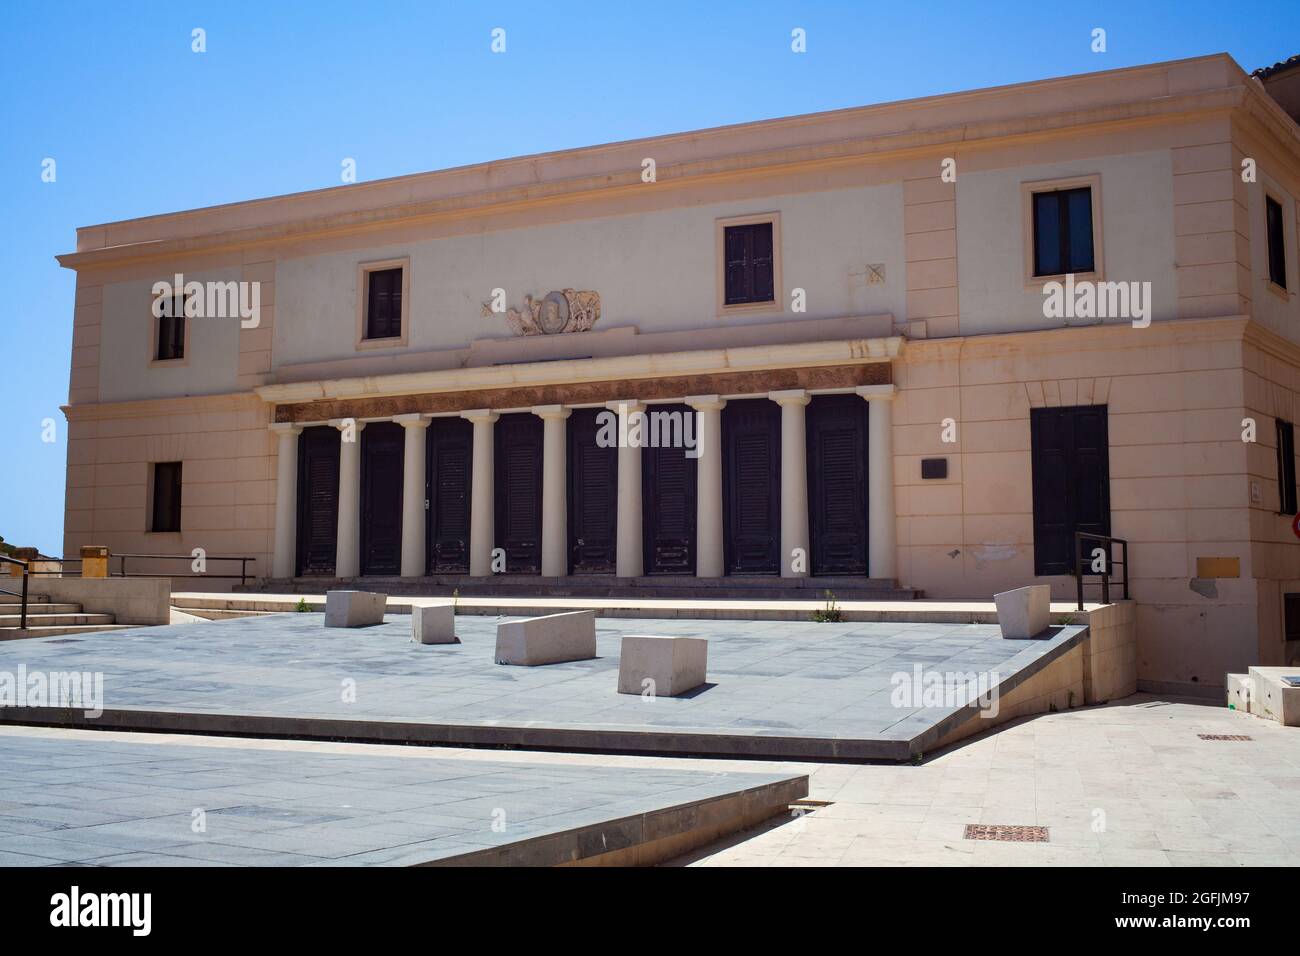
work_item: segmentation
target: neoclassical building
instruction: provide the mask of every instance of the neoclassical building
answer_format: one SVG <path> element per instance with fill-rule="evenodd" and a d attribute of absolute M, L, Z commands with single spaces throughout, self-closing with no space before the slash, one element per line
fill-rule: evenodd
<path fill-rule="evenodd" d="M 1300 196 L 1300 128 L 1286 104 L 1288 65 L 1250 77 L 1227 55 L 1215 56 L 586 148 L 82 228 L 62 264 L 76 271 L 65 554 L 92 543 L 123 553 L 246 554 L 277 588 L 319 589 L 321 582 L 372 576 L 442 591 L 502 577 L 522 588 L 662 578 L 781 590 L 827 582 L 848 596 L 976 598 L 1040 580 L 1072 598 L 1076 531 L 1127 539 L 1130 586 L 1139 611 L 1139 678 L 1150 689 L 1196 690 L 1221 685 L 1224 672 L 1300 658 L 1300 569 L 1293 425 L 1300 413 L 1300 317 L 1296 196 Z"/>

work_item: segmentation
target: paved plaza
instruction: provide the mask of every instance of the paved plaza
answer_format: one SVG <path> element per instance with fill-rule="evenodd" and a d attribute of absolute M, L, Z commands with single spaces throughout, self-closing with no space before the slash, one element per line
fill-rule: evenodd
<path fill-rule="evenodd" d="M 273 866 L 404 865 L 463 862 L 477 854 L 496 864 L 553 864 L 690 832 L 707 813 L 724 820 L 764 801 L 777 813 L 806 792 L 806 780 L 797 772 L 761 772 L 741 766 L 708 770 L 683 766 L 629 768 L 458 759 L 430 749 L 357 748 L 345 753 L 308 745 L 270 747 L 216 738 L 165 741 L 149 736 L 0 727 L 0 865 L 90 864 L 100 866 L 257 865 Z"/>
<path fill-rule="evenodd" d="M 360 629 L 324 629 L 321 614 L 299 613 L 0 644 L 0 670 L 103 672 L 105 714 L 98 726 L 203 732 L 254 732 L 271 735 L 420 740 L 427 743 L 549 747 L 556 749 L 802 758 L 906 759 L 953 724 L 966 699 L 935 704 L 918 696 L 899 703 L 894 692 L 894 675 L 931 672 L 988 676 L 1003 692 L 1081 640 L 1081 626 L 1056 627 L 1042 640 L 1003 640 L 996 625 L 974 624 L 597 619 L 598 658 L 539 667 L 497 666 L 493 660 L 497 617 L 458 616 L 459 645 L 421 645 L 410 642 L 411 617 L 391 614 L 382 625 Z M 645 699 L 616 693 L 620 636 L 641 633 L 708 638 L 708 684 L 682 698 Z"/>

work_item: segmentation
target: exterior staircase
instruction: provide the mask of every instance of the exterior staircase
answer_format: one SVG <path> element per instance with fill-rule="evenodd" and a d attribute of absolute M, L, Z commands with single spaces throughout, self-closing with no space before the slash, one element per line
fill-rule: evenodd
<path fill-rule="evenodd" d="M 894 579 L 854 577 L 822 577 L 782 578 L 774 576 L 730 576 L 719 578 L 701 578 L 686 576 L 648 576 L 636 578 L 592 575 L 543 578 L 538 576 L 501 574 L 488 579 L 458 575 L 436 575 L 417 578 L 371 577 L 344 579 L 328 577 L 300 577 L 289 579 L 263 579 L 254 585 L 233 588 L 238 593 L 321 594 L 328 590 L 345 588 L 380 591 L 393 596 L 450 596 L 454 590 L 464 597 L 511 597 L 687 599 L 724 600 L 824 600 L 826 591 L 831 591 L 836 600 L 887 601 L 910 601 L 924 596 L 919 589 L 900 587 Z"/>
<path fill-rule="evenodd" d="M 80 604 L 52 603 L 47 595 L 33 595 L 28 598 L 27 627 L 20 630 L 21 610 L 19 598 L 0 592 L 0 640 L 54 636 L 123 629 L 131 626 L 115 624 L 114 615 L 85 612 Z"/>

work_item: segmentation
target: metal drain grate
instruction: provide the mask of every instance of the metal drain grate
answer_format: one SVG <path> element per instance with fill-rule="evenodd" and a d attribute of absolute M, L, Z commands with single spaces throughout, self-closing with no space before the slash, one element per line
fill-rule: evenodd
<path fill-rule="evenodd" d="M 1250 741 L 1254 739 L 1248 735 L 1232 734 L 1198 734 L 1199 739 L 1210 741 Z"/>
<path fill-rule="evenodd" d="M 970 840 L 980 840 L 1010 842 L 1049 842 L 1048 828 L 1043 826 L 966 824 L 964 838 Z"/>

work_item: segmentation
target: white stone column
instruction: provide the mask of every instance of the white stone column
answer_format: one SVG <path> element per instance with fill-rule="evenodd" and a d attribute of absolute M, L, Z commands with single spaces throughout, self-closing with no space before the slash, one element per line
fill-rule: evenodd
<path fill-rule="evenodd" d="M 470 556 L 470 574 L 474 576 L 489 576 L 491 572 L 491 554 L 494 543 L 494 425 L 500 415 L 489 410 L 462 411 L 462 416 L 473 423 Z"/>
<path fill-rule="evenodd" d="M 559 577 L 568 574 L 567 505 L 567 437 L 566 420 L 572 411 L 561 405 L 536 406 L 531 411 L 544 421 L 542 516 L 542 561 L 541 574 L 545 577 Z"/>
<path fill-rule="evenodd" d="M 272 574 L 274 578 L 293 578 L 296 567 L 296 534 L 298 470 L 298 443 L 302 426 L 289 423 L 273 423 L 268 428 L 278 436 L 276 495 L 274 517 L 274 536 Z"/>
<path fill-rule="evenodd" d="M 340 456 L 340 465 L 335 573 L 336 578 L 352 578 L 360 575 L 360 453 L 361 435 L 366 423 L 348 419 L 330 422 L 341 431 Z"/>
<path fill-rule="evenodd" d="M 642 531 L 642 466 L 640 445 L 632 446 L 628 442 L 620 441 L 618 449 L 616 560 L 616 576 L 623 578 L 641 577 L 644 570 Z M 631 415 L 643 413 L 644 407 L 640 402 L 628 400 L 607 403 L 607 408 L 620 416 L 618 436 L 626 436 L 631 426 Z"/>
<path fill-rule="evenodd" d="M 417 413 L 394 416 L 394 420 L 404 428 L 404 454 L 402 516 L 401 577 L 422 577 L 426 570 L 426 488 L 425 475 L 427 431 L 430 421 Z"/>
<path fill-rule="evenodd" d="M 699 456 L 697 463 L 697 515 L 696 538 L 697 577 L 710 578 L 723 576 L 725 569 L 724 555 L 722 476 L 722 455 L 720 413 L 727 401 L 716 395 L 689 397 L 684 401 L 696 411 L 696 437 Z"/>
<path fill-rule="evenodd" d="M 805 409 L 811 399 L 804 389 L 769 392 L 768 397 L 781 406 L 781 532 L 781 577 L 803 577 L 808 573 L 809 549 L 809 531 Z M 804 571 L 795 571 L 793 557 L 795 549 L 801 549 Z"/>
<path fill-rule="evenodd" d="M 897 387 L 891 385 L 860 386 L 855 391 L 869 402 L 868 437 L 868 458 L 869 538 L 868 575 L 873 578 L 895 578 L 897 574 L 896 565 L 896 515 L 894 505 L 894 472 L 892 446 L 892 406 Z"/>

